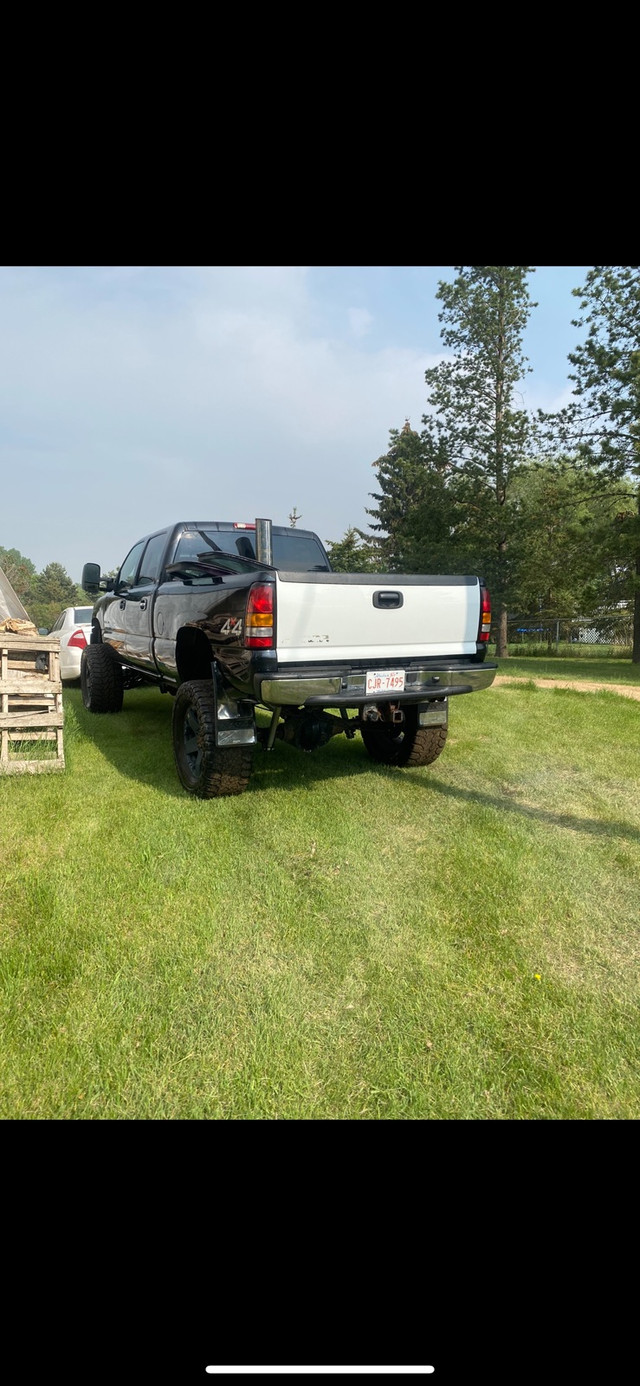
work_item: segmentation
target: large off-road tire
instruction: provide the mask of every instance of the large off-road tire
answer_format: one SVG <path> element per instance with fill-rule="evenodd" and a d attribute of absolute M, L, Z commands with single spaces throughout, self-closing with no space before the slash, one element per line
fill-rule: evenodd
<path fill-rule="evenodd" d="M 447 727 L 437 727 L 420 728 L 418 724 L 418 712 L 416 707 L 410 706 L 405 709 L 405 721 L 398 725 L 386 722 L 365 723 L 361 728 L 362 737 L 369 756 L 378 763 L 397 766 L 422 766 L 430 764 L 439 756 L 445 745 L 447 736 Z"/>
<path fill-rule="evenodd" d="M 121 711 L 123 703 L 123 682 L 121 665 L 113 656 L 109 647 L 103 644 L 90 644 L 82 651 L 81 664 L 81 687 L 84 707 L 92 713 L 116 713 Z"/>
<path fill-rule="evenodd" d="M 205 799 L 240 794 L 247 788 L 251 775 L 253 760 L 253 747 L 217 747 L 215 741 L 215 703 L 213 686 L 210 680 L 192 680 L 181 684 L 175 698 L 172 717 L 173 748 L 178 776 L 185 789 L 200 798 Z"/>

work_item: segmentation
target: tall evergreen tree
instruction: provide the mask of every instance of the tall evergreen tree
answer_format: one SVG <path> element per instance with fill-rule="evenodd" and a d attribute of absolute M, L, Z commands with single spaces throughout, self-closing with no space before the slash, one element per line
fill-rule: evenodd
<path fill-rule="evenodd" d="M 573 322 L 575 327 L 587 327 L 586 340 L 568 357 L 575 370 L 569 377 L 574 383 L 574 398 L 565 410 L 554 416 L 540 416 L 554 445 L 561 444 L 573 455 L 578 464 L 602 477 L 605 493 L 611 483 L 626 477 L 633 485 L 635 513 L 621 512 L 621 531 L 628 543 L 628 553 L 634 569 L 633 661 L 640 664 L 640 266 L 596 267 L 587 274 L 585 285 L 572 291 L 580 300 L 581 317 Z"/>
<path fill-rule="evenodd" d="M 447 460 L 442 441 L 435 439 L 426 431 L 419 433 L 411 428 L 407 418 L 402 430 L 390 429 L 390 445 L 388 451 L 372 464 L 377 473 L 379 490 L 370 494 L 378 505 L 365 511 L 371 517 L 370 528 L 377 533 L 382 570 L 390 571 L 410 571 L 415 546 L 414 517 L 418 507 L 424 506 L 435 486 L 442 488 L 447 467 Z"/>
<path fill-rule="evenodd" d="M 507 607 L 512 594 L 516 515 L 511 504 L 512 483 L 526 457 L 530 425 L 527 413 L 517 406 L 516 388 L 527 370 L 521 339 L 532 307 L 527 281 L 533 267 L 507 266 L 456 267 L 457 277 L 453 283 L 441 282 L 436 296 L 444 306 L 439 316 L 443 343 L 454 356 L 425 371 L 429 412 L 422 418 L 434 452 L 444 454 L 456 475 L 456 495 L 471 509 L 467 537 L 473 551 L 484 533 L 484 574 L 491 587 L 497 655 L 507 656 Z"/>

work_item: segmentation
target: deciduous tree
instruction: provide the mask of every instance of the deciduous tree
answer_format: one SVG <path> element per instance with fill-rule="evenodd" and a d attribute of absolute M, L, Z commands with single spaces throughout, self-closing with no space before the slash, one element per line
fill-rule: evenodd
<path fill-rule="evenodd" d="M 634 506 L 622 515 L 620 533 L 628 545 L 627 556 L 634 569 L 633 661 L 640 664 L 640 266 L 596 267 L 587 274 L 584 286 L 573 291 L 580 300 L 581 316 L 573 322 L 577 328 L 586 328 L 586 338 L 568 357 L 574 369 L 570 376 L 574 384 L 574 397 L 566 409 L 555 415 L 539 416 L 554 446 L 562 445 L 581 468 L 604 479 L 605 487 L 626 477 L 633 489 Z"/>

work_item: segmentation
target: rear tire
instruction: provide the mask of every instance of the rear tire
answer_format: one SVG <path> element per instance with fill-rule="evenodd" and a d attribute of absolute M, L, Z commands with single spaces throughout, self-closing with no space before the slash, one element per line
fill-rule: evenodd
<path fill-rule="evenodd" d="M 447 727 L 420 728 L 418 724 L 418 709 L 410 705 L 405 711 L 405 721 L 400 725 L 384 722 L 366 724 L 361 727 L 361 733 L 368 755 L 378 763 L 397 766 L 422 766 L 430 764 L 441 754 L 447 740 Z"/>
<path fill-rule="evenodd" d="M 176 694 L 172 715 L 172 730 L 174 754 L 178 776 L 184 788 L 193 795 L 205 799 L 241 794 L 248 787 L 253 765 L 253 747 L 217 747 L 215 740 L 215 702 L 213 685 L 210 680 L 192 680 L 182 684 Z"/>
<path fill-rule="evenodd" d="M 82 651 L 81 664 L 81 682 L 83 705 L 91 713 L 116 713 L 121 711 L 123 703 L 123 686 L 121 666 L 113 656 L 109 646 L 102 644 L 90 644 Z"/>

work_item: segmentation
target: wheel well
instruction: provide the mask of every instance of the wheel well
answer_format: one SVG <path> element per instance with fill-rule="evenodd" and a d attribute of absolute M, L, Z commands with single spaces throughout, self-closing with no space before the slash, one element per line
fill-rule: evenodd
<path fill-rule="evenodd" d="M 196 679 L 207 679 L 212 677 L 211 663 L 212 657 L 209 641 L 202 630 L 196 627 L 186 627 L 179 630 L 176 642 L 176 660 L 178 672 L 181 682 Z"/>
<path fill-rule="evenodd" d="M 92 626 L 90 638 L 90 643 L 95 644 L 102 643 L 102 631 L 99 622 L 94 618 L 92 621 Z"/>

